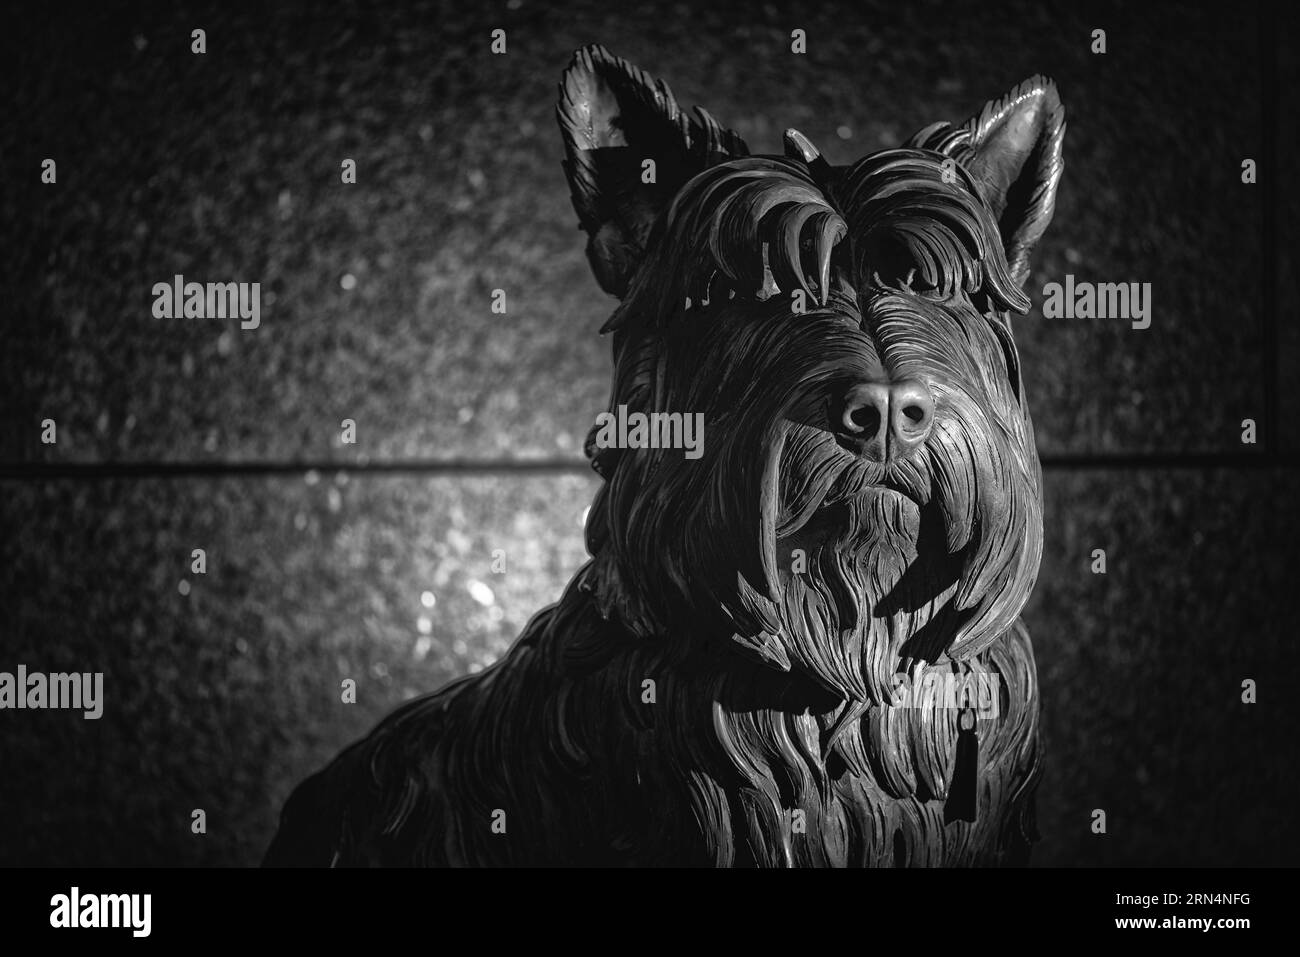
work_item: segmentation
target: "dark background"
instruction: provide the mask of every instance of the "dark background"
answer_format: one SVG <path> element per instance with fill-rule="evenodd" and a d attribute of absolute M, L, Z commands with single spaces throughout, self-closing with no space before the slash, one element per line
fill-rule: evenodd
<path fill-rule="evenodd" d="M 935 119 L 961 120 L 1036 71 L 1054 76 L 1067 106 L 1066 169 L 1053 222 L 1028 285 L 1036 309 L 1016 329 L 1046 475 L 1046 547 L 1038 587 L 1025 615 L 1038 653 L 1049 764 L 1040 796 L 1040 865 L 1295 863 L 1297 777 L 1289 607 L 1297 580 L 1294 193 L 1277 172 L 1295 147 L 1290 94 L 1277 94 L 1296 74 L 1273 19 L 1247 2 L 1196 10 L 1168 4 L 675 4 L 516 1 L 484 4 L 322 4 L 30 6 L 7 26 L 0 349 L 0 670 L 105 671 L 106 711 L 98 722 L 67 712 L 0 712 L 0 864 L 255 864 L 290 788 L 399 702 L 493 661 L 583 562 L 582 517 L 596 483 L 581 461 L 581 439 L 608 397 L 609 347 L 595 332 L 613 308 L 589 274 L 561 170 L 554 88 L 574 48 L 595 41 L 668 81 L 682 105 L 701 103 L 761 152 L 778 152 L 782 129 L 796 125 L 837 164 L 896 143 Z M 151 286 L 178 273 L 191 280 L 261 282 L 262 328 L 244 333 L 236 320 L 154 320 Z M 1124 320 L 1042 320 L 1042 286 L 1069 273 L 1089 282 L 1152 282 L 1153 326 L 1137 332 Z M 1260 185 L 1239 182 L 1244 157 L 1260 160 Z M 1241 419 L 1259 421 L 1261 444 L 1242 446 Z M 207 549 L 208 575 L 190 575 L 190 550 Z M 58 421 L 57 446 L 39 444 L 41 419 Z M 341 419 L 358 422 L 358 445 L 339 444 Z M 357 679 L 358 704 L 339 703 L 339 682 Z M 57 159 L 58 185 L 39 183 L 43 158 Z M 807 56 L 789 53 L 793 28 L 808 31 Z M 1242 679 L 1259 682 L 1259 704 L 1240 703 Z M 341 159 L 356 159 L 358 184 L 340 184 Z M 492 29 L 507 30 L 508 54 L 489 53 Z M 1090 574 L 1092 549 L 1107 550 L 1108 574 Z M 490 312 L 492 289 L 507 290 L 508 315 Z M 208 834 L 190 834 L 192 809 L 207 811 Z M 207 30 L 207 53 L 190 53 L 191 29 Z M 1108 834 L 1090 832 L 1093 808 L 1107 810 Z M 1108 53 L 1089 52 L 1094 28 L 1107 30 Z M 493 550 L 504 549 L 508 572 L 492 574 Z"/>

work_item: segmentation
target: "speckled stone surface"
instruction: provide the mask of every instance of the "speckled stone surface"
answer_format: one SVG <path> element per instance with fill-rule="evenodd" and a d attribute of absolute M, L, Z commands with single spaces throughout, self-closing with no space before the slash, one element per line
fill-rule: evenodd
<path fill-rule="evenodd" d="M 349 479 L 325 475 L 297 479 L 76 483 L 12 488 L 0 510 L 0 583 L 6 666 L 26 664 L 31 671 L 104 671 L 105 716 L 89 721 L 65 712 L 6 712 L 0 735 L 6 770 L 0 781 L 0 863 L 28 860 L 145 863 L 249 863 L 257 861 L 290 786 L 401 701 L 496 660 L 535 612 L 552 602 L 585 559 L 581 521 L 594 484 L 586 478 Z M 209 834 L 188 840 L 190 809 L 207 810 Z M 357 682 L 356 705 L 342 704 L 342 680 Z M 206 550 L 206 575 L 192 574 L 194 548 Z"/>
<path fill-rule="evenodd" d="M 591 279 L 561 170 L 554 87 L 574 47 L 596 41 L 667 80 L 683 104 L 702 104 L 762 152 L 777 151 L 784 126 L 798 126 L 836 163 L 891 145 L 933 119 L 959 120 L 1035 71 L 1053 75 L 1067 104 L 1066 169 L 1056 214 L 1028 285 L 1036 310 L 1016 326 L 1042 453 L 1240 451 L 1240 420 L 1265 416 L 1268 375 L 1280 368 L 1278 436 L 1300 450 L 1300 342 L 1294 321 L 1279 322 L 1276 355 L 1264 348 L 1260 190 L 1240 184 L 1241 158 L 1262 154 L 1258 28 L 1253 6 L 1023 4 L 991 16 L 984 5 L 854 3 L 795 13 L 778 4 L 547 4 L 526 0 L 449 13 L 449 4 L 407 3 L 380 24 L 366 2 L 264 7 L 91 13 L 76 22 L 35 9 L 17 14 L 4 165 L 8 190 L 0 190 L 0 462 L 203 462 L 578 459 L 585 430 L 608 398 L 609 346 L 595 333 L 614 305 Z M 8 713 L 0 724 L 0 864 L 253 864 L 260 858 L 288 789 L 403 700 L 493 661 L 584 561 L 581 518 L 596 481 L 587 475 L 341 476 L 330 470 L 304 476 L 0 482 L 0 667 L 105 671 L 108 701 L 99 722 L 55 712 Z M 1048 763 L 1040 795 L 1038 865 L 1277 864 L 1296 861 L 1294 731 L 1274 706 L 1287 698 L 1298 519 L 1293 471 L 1051 471 L 1043 568 L 1026 616 L 1038 651 Z M 232 320 L 154 320 L 151 286 L 174 276 L 262 283 L 263 325 L 246 333 Z M 1042 286 L 1067 274 L 1090 281 L 1152 283 L 1152 328 L 1138 332 L 1119 320 L 1043 320 Z M 1279 314 L 1295 315 L 1296 186 L 1281 178 Z M 1282 115 L 1294 115 L 1295 58 L 1283 51 Z M 38 185 L 40 159 L 57 158 L 58 186 Z M 507 29 L 508 55 L 489 55 L 489 32 Z M 1296 154 L 1295 124 L 1282 126 L 1279 156 Z M 808 55 L 788 54 L 793 28 L 808 31 Z M 1240 704 L 1243 679 L 1259 680 L 1259 705 Z M 1107 55 L 1089 53 L 1091 30 L 1107 29 Z M 45 417 L 58 421 L 58 445 L 38 442 Z M 193 27 L 207 30 L 208 53 L 188 52 Z M 357 185 L 340 184 L 342 159 L 357 160 Z M 190 834 L 192 809 L 207 811 L 208 834 Z M 206 549 L 207 575 L 190 573 L 192 548 Z M 342 419 L 357 422 L 357 444 L 340 444 Z M 358 681 L 357 704 L 339 701 L 344 678 Z M 1107 810 L 1108 834 L 1090 832 L 1095 808 Z M 1107 551 L 1106 575 L 1090 572 L 1094 548 Z M 490 311 L 494 289 L 506 291 L 506 314 Z"/>
<path fill-rule="evenodd" d="M 553 601 L 585 559 L 580 522 L 595 481 L 583 478 L 350 479 L 318 478 L 56 483 L 18 488 L 0 507 L 0 617 L 6 628 L 6 661 L 45 671 L 105 671 L 105 716 L 94 722 L 63 712 L 10 712 L 1 724 L 0 863 L 251 864 L 259 860 L 289 789 L 402 701 L 499 657 L 533 613 Z M 1282 670 L 1294 631 L 1272 597 L 1290 588 L 1300 549 L 1286 534 L 1297 512 L 1287 473 L 1099 472 L 1047 478 L 1047 544 L 1040 581 L 1026 613 L 1040 668 L 1047 766 L 1040 795 L 1038 864 L 1276 864 L 1294 860 L 1298 834 L 1287 796 L 1297 791 L 1291 728 L 1278 717 L 1291 686 Z M 1242 705 L 1240 682 L 1256 679 L 1260 704 Z M 188 832 L 193 808 L 207 811 L 208 834 Z M 207 551 L 207 575 L 190 572 L 195 547 Z M 357 681 L 357 704 L 342 704 L 341 681 Z M 1107 835 L 1089 830 L 1097 807 L 1107 811 Z M 1106 549 L 1106 575 L 1091 572 L 1095 548 Z M 492 571 L 498 549 L 506 572 Z"/>
<path fill-rule="evenodd" d="M 1036 307 L 1017 332 L 1044 452 L 1240 450 L 1240 420 L 1264 415 L 1260 190 L 1240 183 L 1240 160 L 1260 146 L 1260 61 L 1253 7 L 1232 7 L 1232 15 L 1157 3 L 1135 6 L 1009 5 L 995 16 L 979 5 L 858 3 L 795 14 L 775 4 L 623 5 L 525 2 L 450 15 L 437 4 L 409 4 L 379 23 L 367 4 L 343 3 L 326 19 L 308 4 L 35 23 L 19 60 L 11 126 L 23 147 L 5 154 L 25 187 L 0 198 L 8 263 L 6 340 L 0 354 L 0 461 L 573 457 L 608 393 L 608 346 L 595 333 L 613 306 L 589 276 L 561 168 L 554 88 L 573 48 L 596 41 L 669 81 L 682 103 L 704 105 L 762 152 L 779 151 L 782 128 L 797 125 L 836 163 L 891 145 L 935 119 L 961 120 L 1035 71 L 1054 75 L 1067 107 L 1066 171 L 1055 218 L 1028 284 Z M 179 274 L 195 280 L 261 282 L 263 325 L 243 332 L 233 320 L 153 319 L 151 286 Z M 1123 319 L 1042 319 L 1042 286 L 1069 273 L 1082 281 L 1151 283 L 1152 327 L 1138 331 Z M 50 416 L 62 427 L 57 447 L 39 444 L 39 422 Z M 39 161 L 58 158 L 58 185 L 38 185 Z M 189 53 L 190 29 L 207 29 L 208 53 Z M 789 53 L 792 28 L 808 31 L 808 54 Z M 358 422 L 358 445 L 340 445 L 340 421 Z M 490 31 L 507 30 L 507 54 L 489 53 Z M 1092 55 L 1090 32 L 1107 29 L 1108 53 Z M 357 161 L 357 184 L 340 183 L 343 158 Z M 490 311 L 494 289 L 506 292 L 506 314 Z"/>

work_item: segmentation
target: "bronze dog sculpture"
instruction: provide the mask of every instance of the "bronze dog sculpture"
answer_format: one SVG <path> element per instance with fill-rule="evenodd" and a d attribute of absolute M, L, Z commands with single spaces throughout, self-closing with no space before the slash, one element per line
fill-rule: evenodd
<path fill-rule="evenodd" d="M 948 865 L 1024 863 L 1031 845 L 1039 759 L 1036 672 L 1028 634 L 1018 618 L 1036 578 L 1042 547 L 1041 478 L 1009 314 L 1027 312 L 1028 256 L 1050 221 L 1062 165 L 1063 111 L 1052 81 L 1034 76 L 957 127 L 937 122 L 897 147 L 832 167 L 797 130 L 785 133 L 785 156 L 750 156 L 743 140 L 702 111 L 682 113 L 667 87 L 597 46 L 579 50 L 563 78 L 558 112 L 573 200 L 599 285 L 621 300 L 609 323 L 615 359 L 612 412 L 701 414 L 706 436 L 696 458 L 661 443 L 611 442 L 594 428 L 586 451 L 602 481 L 585 529 L 592 559 L 495 666 L 406 704 L 293 792 L 265 863 L 295 865 Z M 986 702 L 906 695 L 925 675 L 980 679 L 996 693 Z"/>

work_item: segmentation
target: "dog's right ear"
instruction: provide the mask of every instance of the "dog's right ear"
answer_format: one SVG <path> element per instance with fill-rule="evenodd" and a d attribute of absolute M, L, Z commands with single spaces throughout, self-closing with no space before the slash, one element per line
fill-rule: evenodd
<path fill-rule="evenodd" d="M 1062 175 L 1065 114 L 1055 83 L 1045 76 L 1035 75 L 1012 89 L 1003 97 L 988 101 L 982 109 L 958 128 L 939 122 L 918 132 L 906 145 L 937 150 L 961 161 L 977 182 L 998 223 L 1010 276 L 1022 287 L 1029 277 L 1029 256 L 1052 220 L 1058 186 Z"/>
<path fill-rule="evenodd" d="M 564 165 L 580 225 L 588 234 L 587 254 L 598 282 L 608 293 L 623 298 L 644 256 L 652 226 L 682 186 L 697 173 L 717 163 L 749 154 L 741 136 L 720 126 L 707 112 L 697 107 L 692 117 L 681 111 L 667 85 L 595 44 L 577 51 L 560 84 L 557 114 L 566 153 Z"/>

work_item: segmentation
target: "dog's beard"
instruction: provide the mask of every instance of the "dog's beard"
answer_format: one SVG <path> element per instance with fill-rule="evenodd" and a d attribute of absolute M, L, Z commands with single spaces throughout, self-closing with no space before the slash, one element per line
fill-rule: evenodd
<path fill-rule="evenodd" d="M 1026 523 L 1037 515 L 1020 504 L 1031 497 L 1016 474 L 989 464 L 1011 465 L 997 450 L 968 440 L 935 443 L 914 458 L 884 466 L 848 454 L 825 432 L 793 424 L 787 433 L 781 457 L 782 513 L 776 529 L 782 568 L 779 607 L 783 644 L 792 664 L 833 694 L 867 706 L 887 702 L 897 674 L 923 662 L 935 662 L 946 652 L 964 656 L 976 652 L 997 634 L 971 634 L 971 626 L 1008 623 L 1019 611 L 1033 577 L 1018 573 L 1027 560 L 1037 565 L 1037 555 L 1018 554 L 1016 545 L 1036 539 Z M 959 600 L 973 581 L 987 579 L 991 561 L 999 564 L 988 594 L 976 593 L 966 605 Z"/>
<path fill-rule="evenodd" d="M 887 608 L 886 599 L 906 586 L 903 580 L 918 561 L 922 506 L 915 498 L 888 487 L 883 472 L 875 482 L 853 463 L 840 469 L 828 487 L 820 489 L 816 480 L 791 494 L 777 552 L 788 558 L 788 573 L 782 575 L 779 609 L 785 648 L 793 665 L 832 693 L 859 702 L 882 703 L 888 696 L 902 644 L 928 613 L 929 604 L 917 609 Z M 798 441 L 784 460 L 788 464 L 801 454 Z M 829 471 L 836 468 L 834 461 L 825 463 Z"/>

